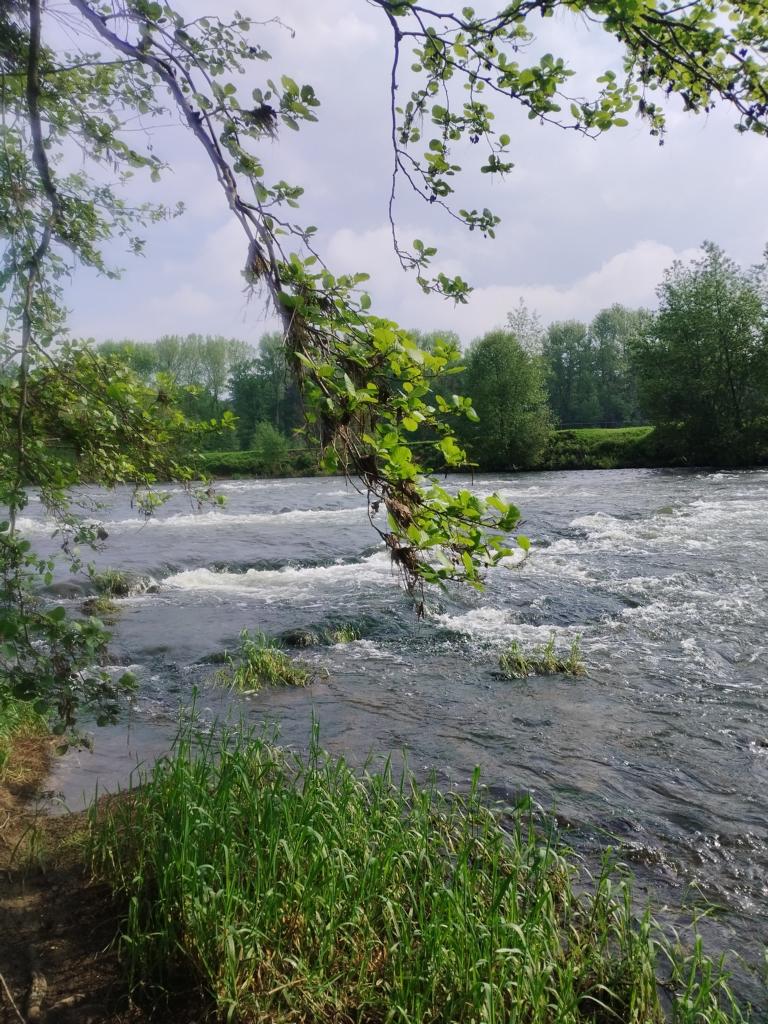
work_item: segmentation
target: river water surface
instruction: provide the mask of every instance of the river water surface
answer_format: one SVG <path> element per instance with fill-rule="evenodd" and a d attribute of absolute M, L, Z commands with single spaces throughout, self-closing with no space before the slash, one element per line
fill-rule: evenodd
<path fill-rule="evenodd" d="M 315 716 L 323 745 L 359 764 L 369 755 L 405 751 L 414 770 L 435 772 L 443 788 L 465 786 L 477 764 L 493 799 L 512 801 L 526 793 L 557 818 L 568 842 L 592 864 L 609 844 L 636 874 L 639 895 L 649 894 L 666 923 L 679 920 L 668 907 L 715 905 L 704 931 L 711 951 L 734 947 L 747 963 L 737 974 L 742 995 L 764 1001 L 747 968 L 762 959 L 768 935 L 768 516 L 768 471 L 720 473 L 630 470 L 490 476 L 461 481 L 484 493 L 497 492 L 521 506 L 533 548 L 524 565 L 491 571 L 484 594 L 460 590 L 432 594 L 427 620 L 418 621 L 366 519 L 364 498 L 338 478 L 222 482 L 225 509 L 197 511 L 180 491 L 147 523 L 131 511 L 129 492 L 101 495 L 109 539 L 96 562 L 151 576 L 157 587 L 121 600 L 111 648 L 114 663 L 133 668 L 141 683 L 134 709 L 119 727 L 95 731 L 95 752 L 72 751 L 59 762 L 51 786 L 70 807 L 126 780 L 137 759 L 150 760 L 169 747 L 179 704 L 186 703 L 197 685 L 202 713 L 220 713 L 231 698 L 212 685 L 209 658 L 234 645 L 243 627 L 278 634 L 288 629 L 355 623 L 362 638 L 352 643 L 307 649 L 301 655 L 329 670 L 310 690 L 269 690 L 240 704 L 255 722 L 278 723 L 281 743 L 304 747 Z M 510 682 L 495 675 L 500 648 L 515 638 L 526 645 L 544 643 L 553 632 L 563 649 L 578 634 L 590 673 L 586 679 L 540 678 Z M 45 524 L 33 503 L 21 525 L 43 545 Z M 73 584 L 59 588 L 71 601 L 79 597 Z"/>

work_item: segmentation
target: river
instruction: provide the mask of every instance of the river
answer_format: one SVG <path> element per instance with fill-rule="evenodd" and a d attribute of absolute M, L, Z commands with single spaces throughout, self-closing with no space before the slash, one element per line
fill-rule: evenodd
<path fill-rule="evenodd" d="M 427 619 L 418 621 L 366 519 L 364 498 L 339 478 L 221 482 L 226 508 L 197 510 L 180 490 L 146 523 L 131 510 L 128 490 L 102 496 L 109 539 L 95 561 L 152 577 L 157 587 L 121 600 L 110 651 L 116 666 L 130 666 L 141 682 L 135 705 L 120 726 L 96 730 L 94 751 L 71 751 L 58 762 L 50 788 L 67 807 L 78 807 L 97 789 L 124 783 L 137 759 L 151 760 L 168 747 L 179 708 L 199 686 L 202 714 L 221 714 L 234 699 L 212 684 L 210 658 L 235 643 L 243 627 L 278 634 L 287 629 L 355 623 L 359 641 L 300 652 L 329 672 L 309 690 L 270 690 L 236 704 L 254 721 L 278 724 L 281 742 L 301 748 L 316 717 L 323 745 L 359 764 L 369 755 L 405 751 L 416 772 L 435 772 L 442 787 L 463 787 L 477 764 L 492 799 L 512 801 L 527 793 L 546 811 L 553 812 L 566 840 L 593 865 L 600 849 L 611 844 L 636 875 L 639 899 L 650 895 L 663 922 L 679 923 L 674 907 L 716 906 L 704 929 L 710 951 L 735 948 L 747 964 L 737 968 L 740 994 L 764 1000 L 749 972 L 768 942 L 768 691 L 766 679 L 768 559 L 768 471 L 713 473 L 631 470 L 483 476 L 463 482 L 483 493 L 497 492 L 521 506 L 533 550 L 522 566 L 492 570 L 483 594 L 460 589 L 431 594 Z M 500 649 L 513 638 L 527 645 L 544 643 L 553 632 L 563 649 L 578 634 L 590 674 L 584 680 L 555 677 L 506 682 L 495 674 Z M 20 525 L 45 546 L 43 515 L 33 502 Z M 58 591 L 75 602 L 76 584 L 64 584 Z"/>

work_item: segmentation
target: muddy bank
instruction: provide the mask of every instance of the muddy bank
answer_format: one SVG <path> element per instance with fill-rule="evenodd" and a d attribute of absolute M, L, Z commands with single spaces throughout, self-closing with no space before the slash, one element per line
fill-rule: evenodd
<path fill-rule="evenodd" d="M 85 813 L 52 818 L 41 810 L 40 798 L 54 755 L 51 739 L 40 735 L 14 741 L 0 787 L 0 1021 L 57 1024 L 142 1024 L 153 1018 L 130 1003 L 113 941 L 117 932 L 119 913 L 106 887 L 92 885 L 82 863 L 87 823 Z"/>

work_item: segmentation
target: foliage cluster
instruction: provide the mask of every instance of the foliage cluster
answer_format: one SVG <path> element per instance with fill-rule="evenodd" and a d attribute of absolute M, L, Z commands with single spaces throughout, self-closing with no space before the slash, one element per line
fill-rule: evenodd
<path fill-rule="evenodd" d="M 540 345 L 549 402 L 555 422 L 562 427 L 619 427 L 643 422 L 644 413 L 638 401 L 636 371 L 632 358 L 632 345 L 646 323 L 647 315 L 643 310 L 634 310 L 615 304 L 600 311 L 589 325 L 573 320 L 552 323 L 542 335 Z"/>
<path fill-rule="evenodd" d="M 544 373 L 540 359 L 526 351 L 511 331 L 500 330 L 491 332 L 473 342 L 465 356 L 465 371 L 459 384 L 471 399 L 479 417 L 479 422 L 462 425 L 460 435 L 473 459 L 482 469 L 507 470 L 514 468 L 529 468 L 535 465 L 551 431 L 551 421 L 544 384 Z"/>
<path fill-rule="evenodd" d="M 37 701 L 37 711 L 53 715 L 59 732 L 73 727 L 78 707 L 88 707 L 102 723 L 116 714 L 119 692 L 130 682 L 127 676 L 120 682 L 100 668 L 108 638 L 100 618 L 71 619 L 63 605 L 53 606 L 41 596 L 41 588 L 52 583 L 56 562 L 49 556 L 41 557 L 18 530 L 17 519 L 28 503 L 30 485 L 35 484 L 41 505 L 56 519 L 63 557 L 72 571 L 84 570 L 82 547 L 100 547 L 107 535 L 101 526 L 84 514 L 98 511 L 86 496 L 73 497 L 73 487 L 93 480 L 109 486 L 131 482 L 139 509 L 149 515 L 159 499 L 150 489 L 158 479 L 175 479 L 190 485 L 197 473 L 192 455 L 196 439 L 209 427 L 189 421 L 173 403 L 173 395 L 147 386 L 118 358 L 98 356 L 84 347 L 65 345 L 51 359 L 43 348 L 37 361 L 29 360 L 23 375 L 0 377 L 0 505 L 9 511 L 0 525 L 0 693 Z"/>
<path fill-rule="evenodd" d="M 667 974 L 665 999 L 675 1024 L 735 1024 L 744 1019 L 730 996 L 722 967 L 707 960 L 697 942 L 688 956 L 667 946 L 647 912 L 635 917 L 628 882 L 607 858 L 599 877 L 581 876 L 550 836 L 537 831 L 526 805 L 497 816 L 481 800 L 477 783 L 466 798 L 441 796 L 433 787 L 419 788 L 411 777 L 395 778 L 390 769 L 360 778 L 313 743 L 306 761 L 281 751 L 237 728 L 208 736 L 185 730 L 171 756 L 140 776 L 138 789 L 94 812 L 91 851 L 94 872 L 114 889 L 126 907 L 121 940 L 135 990 L 172 997 L 174 984 L 199 986 L 224 1019 L 285 1021 L 396 1020 L 408 1024 L 472 1020 L 559 1024 L 615 1020 L 627 1024 L 660 1024 L 667 1019 L 656 978 Z"/>
<path fill-rule="evenodd" d="M 674 263 L 659 288 L 659 308 L 637 340 L 634 351 L 642 404 L 657 429 L 658 441 L 691 463 L 718 465 L 752 464 L 768 459 L 768 254 L 762 264 L 743 271 L 713 243 L 705 243 L 700 258 L 688 264 Z"/>

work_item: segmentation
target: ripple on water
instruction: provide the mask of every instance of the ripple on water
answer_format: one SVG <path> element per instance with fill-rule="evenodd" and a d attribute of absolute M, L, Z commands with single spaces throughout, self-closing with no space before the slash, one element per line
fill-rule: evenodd
<path fill-rule="evenodd" d="M 768 926 L 768 813 L 768 694 L 765 687 L 766 621 L 768 610 L 768 471 L 703 474 L 663 471 L 604 471 L 449 479 L 449 486 L 499 492 L 521 506 L 534 549 L 523 565 L 489 572 L 484 594 L 426 590 L 430 614 L 419 623 L 384 552 L 369 553 L 377 538 L 367 527 L 364 502 L 340 480 L 228 481 L 219 487 L 229 498 L 226 510 L 192 512 L 179 494 L 146 526 L 131 515 L 127 491 L 111 496 L 109 561 L 145 573 L 172 563 L 175 567 L 156 593 L 122 603 L 112 644 L 126 663 L 140 661 L 142 693 L 133 715 L 133 735 L 147 755 L 164 747 L 176 704 L 189 701 L 194 684 L 207 685 L 214 669 L 192 663 L 235 643 L 240 628 L 280 631 L 367 619 L 363 640 L 305 652 L 331 669 L 331 677 L 312 691 L 266 691 L 243 711 L 257 721 L 279 720 L 284 742 L 301 747 L 316 716 L 327 745 L 360 764 L 373 751 L 412 750 L 412 761 L 451 785 L 464 785 L 477 764 L 492 792 L 533 795 L 573 824 L 576 846 L 591 857 L 608 841 L 618 845 L 651 893 L 676 904 L 693 883 L 724 908 L 706 924 L 715 947 L 736 944 L 747 959 L 759 959 Z M 554 634 L 563 647 L 579 633 L 590 673 L 586 680 L 547 679 L 513 686 L 492 676 L 500 646 L 512 640 L 536 647 Z M 96 736 L 106 758 L 70 764 L 69 792 L 88 788 L 103 770 L 114 779 L 131 768 L 124 732 Z M 224 709 L 233 697 L 205 689 L 205 707 Z M 34 507 L 21 525 L 29 533 L 46 530 Z"/>

